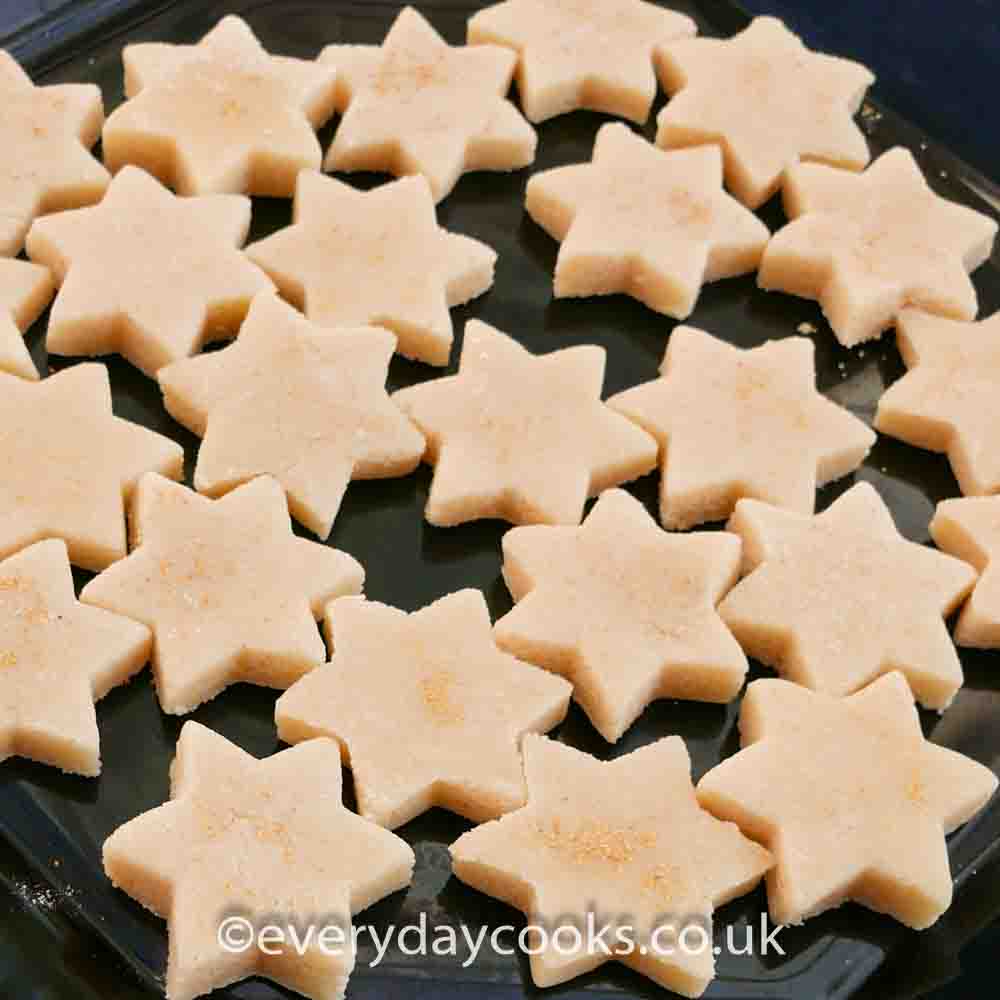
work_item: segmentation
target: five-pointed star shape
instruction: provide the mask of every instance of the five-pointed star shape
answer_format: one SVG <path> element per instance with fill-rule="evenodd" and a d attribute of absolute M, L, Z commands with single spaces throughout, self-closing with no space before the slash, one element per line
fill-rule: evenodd
<path fill-rule="evenodd" d="M 142 167 L 182 194 L 241 193 L 290 198 L 300 169 L 319 169 L 323 154 L 315 131 L 334 114 L 336 99 L 336 71 L 312 61 L 268 54 L 242 19 L 228 15 L 196 45 L 146 43 L 126 46 L 123 51 L 127 100 L 109 116 L 103 131 L 104 159 L 114 173 L 128 162 Z"/>
<path fill-rule="evenodd" d="M 704 283 L 755 271 L 770 235 L 764 223 L 722 189 L 722 156 L 717 146 L 671 152 L 657 149 L 621 123 L 604 124 L 596 136 L 592 162 L 555 168 L 532 176 L 526 188 L 526 209 L 531 217 L 561 244 L 556 264 L 554 280 L 555 297 L 600 295 L 625 292 L 655 310 L 680 319 L 691 314 Z"/>
<path fill-rule="evenodd" d="M 799 164 L 788 171 L 784 188 L 785 212 L 792 221 L 773 236 L 764 253 L 758 274 L 758 286 L 818 301 L 838 340 L 847 347 L 879 337 L 908 305 L 955 319 L 974 320 L 979 305 L 969 274 L 990 257 L 998 223 L 990 217 L 936 195 L 928 185 L 911 153 L 900 146 L 881 155 L 864 173 L 857 174 L 816 163 Z"/>
<path fill-rule="evenodd" d="M 658 698 L 684 698 L 725 703 L 735 698 L 742 686 L 748 665 L 742 650 L 716 613 L 716 604 L 739 578 L 740 540 L 721 531 L 671 536 L 658 527 L 640 502 L 621 489 L 604 492 L 581 527 L 524 526 L 508 531 L 503 538 L 503 575 L 517 606 L 495 624 L 497 645 L 518 656 L 567 677 L 574 685 L 574 695 L 604 739 L 615 743 L 649 703 Z"/>
<path fill-rule="evenodd" d="M 955 639 L 960 645 L 983 648 L 1000 648 L 1000 496 L 945 500 L 940 503 L 930 527 L 933 538 L 941 549 L 971 564 L 981 575 L 976 586 L 964 607 L 955 630 Z"/>
<path fill-rule="evenodd" d="M 778 19 L 759 16 L 746 30 L 727 40 L 702 38 L 683 40 L 657 48 L 656 65 L 663 87 L 673 96 L 658 116 L 657 144 L 669 148 L 718 143 L 724 151 L 727 186 L 749 208 L 758 208 L 780 188 L 786 170 L 804 159 L 861 171 L 871 157 L 864 134 L 853 119 L 875 77 L 865 66 L 846 59 L 813 52 Z"/>
<path fill-rule="evenodd" d="M 202 439 L 193 480 L 197 491 L 216 497 L 262 473 L 275 477 L 286 491 L 291 515 L 324 540 L 329 535 L 347 485 L 353 479 L 384 478 L 409 474 L 418 466 L 426 446 L 423 437 L 390 400 L 384 386 L 396 339 L 389 331 L 369 328 L 332 330 L 315 327 L 270 292 L 256 297 L 236 342 L 225 349 L 178 362 L 160 370 L 158 377 L 168 413 Z"/>
<path fill-rule="evenodd" d="M 863 422 L 822 395 L 815 386 L 814 344 L 805 337 L 791 337 L 744 351 L 695 328 L 681 325 L 672 332 L 661 368 L 661 376 L 610 398 L 607 404 L 648 430 L 660 442 L 662 465 L 660 514 L 665 528 L 680 529 L 729 516 L 738 499 L 749 496 L 804 513 L 813 512 L 816 488 L 850 473 L 862 463 L 876 437 Z"/>
<path fill-rule="evenodd" d="M 234 336 L 255 293 L 273 287 L 268 278 L 239 251 L 247 236 L 251 214 L 250 199 L 236 195 L 212 195 L 195 198 L 177 198 L 139 168 L 128 167 L 116 176 L 101 204 L 38 219 L 27 235 L 28 255 L 50 268 L 61 287 L 52 308 L 46 341 L 49 353 L 74 356 L 118 353 L 151 377 L 163 365 L 196 352 L 208 341 Z"/>
<path fill-rule="evenodd" d="M 449 309 L 484 293 L 492 284 L 497 253 L 476 239 L 446 230 L 438 224 L 428 184 L 423 178 L 405 178 L 365 192 L 312 171 L 299 174 L 292 225 L 248 247 L 246 254 L 274 280 L 283 296 L 321 326 L 381 325 L 396 334 L 399 352 L 407 357 L 437 365 L 447 365 L 454 334 Z"/>
<path fill-rule="evenodd" d="M 342 803 L 340 752 L 331 741 L 318 739 L 259 761 L 209 728 L 189 720 L 182 728 L 171 773 L 171 800 L 123 824 L 104 842 L 104 869 L 114 884 L 168 922 L 169 949 L 165 993 L 172 1000 L 189 1000 L 248 976 L 261 975 L 313 998 L 342 997 L 355 957 L 349 917 L 410 883 L 414 864 L 413 851 L 402 839 L 348 811 Z M 300 930 L 300 938 L 266 942 L 240 950 L 222 947 L 224 921 L 235 916 L 247 921 L 255 933 L 274 922 Z M 324 933 L 326 927 L 343 930 L 343 940 Z"/>
<path fill-rule="evenodd" d="M 568 683 L 499 650 L 493 639 L 488 609 L 481 592 L 469 589 L 455 592 L 412 614 L 360 598 L 343 598 L 329 605 L 326 622 L 333 655 L 331 662 L 300 681 L 278 699 L 275 714 L 280 738 L 293 743 L 323 735 L 337 739 L 352 770 L 360 814 L 391 829 L 435 806 L 447 808 L 479 823 L 524 805 L 525 795 L 520 745 L 525 733 L 548 731 L 565 717 L 571 691 Z"/>
<path fill-rule="evenodd" d="M 84 587 L 80 599 L 145 623 L 154 631 L 152 665 L 161 708 L 170 714 L 185 714 L 233 683 L 243 681 L 284 689 L 325 659 L 325 646 L 315 624 L 328 600 L 362 590 L 363 570 L 355 560 L 343 552 L 293 535 L 282 487 L 273 478 L 261 476 L 214 501 L 151 473 L 140 481 L 133 502 L 130 521 L 135 547 L 128 557 L 108 568 Z"/>
<path fill-rule="evenodd" d="M 106 168 L 88 152 L 100 135 L 104 114 L 100 89 L 94 84 L 72 84 L 36 87 L 12 56 L 0 49 L 0 149 L 4 150 L 0 165 L 0 256 L 16 256 L 21 250 L 25 236 L 35 216 L 94 203 L 102 197 L 110 179 Z"/>
<path fill-rule="evenodd" d="M 711 923 L 713 909 L 752 890 L 772 864 L 770 853 L 740 834 L 733 824 L 720 822 L 699 807 L 691 782 L 689 756 L 681 737 L 671 736 L 607 763 L 540 736 L 530 735 L 523 741 L 528 798 L 526 807 L 462 835 L 451 847 L 454 874 L 464 882 L 526 912 L 529 924 L 550 928 L 545 950 L 531 952 L 530 965 L 535 985 L 547 987 L 581 975 L 614 958 L 683 996 L 699 997 L 714 976 Z M 596 929 L 628 919 L 633 949 L 609 956 L 598 948 L 586 949 L 586 914 L 593 913 Z M 694 925 L 706 933 L 700 948 L 697 935 L 687 935 L 688 950 L 675 945 L 662 922 L 671 913 L 678 932 Z M 583 947 L 573 950 L 569 933 L 560 934 L 555 948 L 551 931 L 562 926 L 583 930 Z M 614 949 L 614 930 L 605 943 Z"/>
<path fill-rule="evenodd" d="M 950 905 L 952 886 L 945 836 L 976 814 L 992 795 L 998 781 L 991 770 L 955 751 L 930 743 L 924 738 L 912 697 L 902 674 L 892 672 L 846 699 L 815 693 L 783 680 L 768 679 L 752 682 L 742 704 L 739 725 L 743 749 L 708 772 L 698 784 L 698 801 L 718 817 L 736 822 L 747 835 L 771 847 L 777 863 L 767 876 L 769 910 L 777 924 L 796 924 L 851 899 L 919 930 L 931 925 Z"/>
<path fill-rule="evenodd" d="M 24 334 L 46 308 L 51 300 L 54 288 L 50 273 L 46 268 L 20 260 L 0 259 L 0 371 L 37 382 L 39 375 L 23 339 Z"/>
<path fill-rule="evenodd" d="M 331 45 L 322 52 L 319 63 L 337 67 L 337 109 L 344 113 L 325 161 L 326 170 L 378 170 L 398 175 L 421 174 L 428 179 L 435 202 L 449 194 L 463 173 L 472 170 L 514 170 L 528 165 L 534 160 L 537 138 L 534 130 L 505 96 L 512 80 L 517 55 L 510 50 L 494 45 L 450 47 L 414 8 L 406 7 L 398 16 L 382 45 Z"/>
<path fill-rule="evenodd" d="M 963 495 L 1000 494 L 1000 450 L 995 439 L 1000 422 L 1000 312 L 976 324 L 940 318 L 915 310 L 905 310 L 897 320 L 897 344 L 909 372 L 889 388 L 879 402 L 875 425 L 880 431 L 919 447 L 947 454 Z"/>
<path fill-rule="evenodd" d="M 425 460 L 436 467 L 425 512 L 430 524 L 449 526 L 480 518 L 501 518 L 516 523 L 579 524 L 586 498 L 651 471 L 656 466 L 657 444 L 648 434 L 607 407 L 600 398 L 605 366 L 605 351 L 596 345 L 583 345 L 534 356 L 509 336 L 477 320 L 467 323 L 458 373 L 401 390 L 392 396 L 428 439 Z"/>
<path fill-rule="evenodd" d="M 140 669 L 148 658 L 151 642 L 149 630 L 141 624 L 77 602 L 65 543 L 54 538 L 36 543 L 0 563 L 0 761 L 16 754 L 71 772 L 95 777 L 100 771 L 99 737 L 94 702 Z"/>
<path fill-rule="evenodd" d="M 71 563 L 96 572 L 126 555 L 125 503 L 141 475 L 150 470 L 178 479 L 183 473 L 183 450 L 177 443 L 144 427 L 114 416 L 107 368 L 97 364 L 80 364 L 35 383 L 0 372 L 0 510 L 0 558 L 45 538 L 62 538 L 67 544 Z"/>
<path fill-rule="evenodd" d="M 506 0 L 470 16 L 467 35 L 469 44 L 499 44 L 513 49 L 519 54 L 516 77 L 521 104 L 529 120 L 537 122 L 580 108 L 620 115 L 641 124 L 647 120 L 656 91 L 653 57 L 656 46 L 696 34 L 697 26 L 691 18 L 642 0 Z"/>
<path fill-rule="evenodd" d="M 719 613 L 748 653 L 796 683 L 837 696 L 850 694 L 884 673 L 901 670 L 921 704 L 942 710 L 949 704 L 963 681 L 961 666 L 944 620 L 960 605 L 973 587 L 976 573 L 964 562 L 903 538 L 896 529 L 891 513 L 873 487 L 859 482 L 815 518 L 753 501 L 740 501 L 728 527 L 744 539 L 744 568 L 750 574 L 723 599 Z"/>

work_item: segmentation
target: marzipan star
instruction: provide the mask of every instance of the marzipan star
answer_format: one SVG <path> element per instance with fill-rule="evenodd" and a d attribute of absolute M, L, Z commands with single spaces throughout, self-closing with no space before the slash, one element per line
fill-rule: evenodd
<path fill-rule="evenodd" d="M 37 382 L 39 375 L 24 341 L 24 334 L 39 317 L 52 299 L 54 286 L 49 269 L 25 261 L 0 259 L 0 371 Z"/>
<path fill-rule="evenodd" d="M 356 957 L 350 916 L 409 884 L 414 866 L 414 852 L 402 839 L 348 811 L 342 803 L 340 751 L 330 740 L 317 739 L 259 761 L 209 728 L 189 720 L 182 728 L 172 769 L 170 801 L 124 823 L 104 842 L 104 869 L 114 884 L 167 921 L 169 941 L 165 991 L 169 1000 L 189 1000 L 252 975 L 263 976 L 315 1000 L 341 999 Z M 263 930 L 278 923 L 285 935 L 282 941 L 265 940 Z"/>

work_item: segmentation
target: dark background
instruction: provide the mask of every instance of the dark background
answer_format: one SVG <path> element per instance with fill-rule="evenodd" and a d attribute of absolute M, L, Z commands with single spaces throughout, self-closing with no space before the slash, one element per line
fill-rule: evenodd
<path fill-rule="evenodd" d="M 1000 71 L 1000 0 L 743 0 L 751 13 L 779 15 L 813 47 L 854 58 L 870 66 L 878 76 L 874 94 L 993 180 L 1000 181 L 1000 116 L 995 107 Z M 114 965 L 109 952 L 82 934 L 59 911 L 58 900 L 34 882 L 11 850 L 0 843 L 0 1000 L 125 1000 L 139 993 Z M 855 1000 L 906 1000 L 923 996 L 939 1000 L 970 1000 L 997 996 L 992 963 L 1000 947 L 1000 858 L 971 880 L 953 909 L 930 931 L 912 935 L 912 946 L 877 973 Z M 65 4 L 67 0 L 0 0 L 0 38 Z"/>

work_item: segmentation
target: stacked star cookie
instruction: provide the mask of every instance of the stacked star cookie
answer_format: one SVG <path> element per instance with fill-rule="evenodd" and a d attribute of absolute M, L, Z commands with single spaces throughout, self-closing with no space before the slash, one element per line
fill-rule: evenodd
<path fill-rule="evenodd" d="M 168 802 L 125 823 L 104 844 L 108 878 L 169 923 L 168 998 L 187 1000 L 254 973 L 318 998 L 343 994 L 355 952 L 228 953 L 216 939 L 220 909 L 350 916 L 411 882 L 415 854 L 394 830 L 435 806 L 477 823 L 450 847 L 456 877 L 544 922 L 557 915 L 629 910 L 646 936 L 664 912 L 685 913 L 710 930 L 713 910 L 765 880 L 772 919 L 795 924 L 850 899 L 923 929 L 948 908 L 953 890 L 944 836 L 982 810 L 998 783 L 989 768 L 923 738 L 915 704 L 944 712 L 964 682 L 956 645 L 1000 648 L 1000 449 L 994 441 L 1000 376 L 997 317 L 980 320 L 971 274 L 992 252 L 996 220 L 934 194 L 909 150 L 893 148 L 873 161 L 854 117 L 873 78 L 863 65 L 812 51 L 777 20 L 761 17 L 732 39 L 699 38 L 692 19 L 646 0 L 505 0 L 470 17 L 466 45 L 449 45 L 416 9 L 402 9 L 381 44 L 329 44 L 314 61 L 268 52 L 241 18 L 228 16 L 194 45 L 146 42 L 123 49 L 126 100 L 105 119 L 101 95 L 92 85 L 35 86 L 11 57 L 0 52 L 1 135 L 13 151 L 0 173 L 0 290 L 0 760 L 17 754 L 87 777 L 101 770 L 95 701 L 150 663 L 161 710 L 183 716 L 239 681 L 276 688 L 275 731 L 291 748 L 259 761 L 193 720 L 181 728 Z M 758 287 L 818 300 L 840 345 L 851 347 L 893 328 L 908 372 L 880 399 L 876 429 L 949 457 L 963 498 L 944 501 L 929 528 L 938 550 L 905 539 L 875 488 L 859 482 L 817 515 L 816 489 L 859 470 L 877 439 L 867 422 L 820 391 L 812 342 L 801 336 L 736 348 L 737 331 L 673 327 L 659 374 L 604 398 L 606 349 L 592 344 L 529 352 L 519 330 L 466 322 L 455 371 L 394 390 L 393 356 L 445 368 L 455 340 L 451 310 L 487 294 L 503 261 L 487 243 L 441 225 L 437 207 L 470 171 L 519 171 L 535 160 L 537 123 L 582 108 L 646 124 L 659 83 L 668 95 L 652 143 L 621 122 L 597 128 L 590 160 L 536 173 L 525 181 L 525 216 L 560 244 L 552 283 L 555 298 L 626 294 L 666 318 L 689 318 L 706 284 L 756 272 Z M 514 606 L 493 623 L 482 593 L 461 587 L 410 613 L 363 595 L 364 567 L 327 541 L 351 481 L 409 476 L 421 462 L 434 467 L 424 516 L 441 530 L 488 517 L 513 524 L 502 540 L 502 573 Z M 694 783 L 685 742 L 670 735 L 607 763 L 548 738 L 575 699 L 602 739 L 614 745 L 657 698 L 729 703 L 743 690 L 751 657 L 780 675 L 748 685 L 738 714 L 741 749 Z M 23 337 L 54 297 L 44 346 L 61 357 L 120 356 L 159 384 L 166 412 L 200 439 L 188 489 L 180 445 L 114 414 L 107 368 L 85 361 L 40 378 Z M 583 945 L 534 953 L 530 973 L 540 987 L 561 983 L 615 957 L 668 989 L 698 997 L 714 977 L 713 951 L 597 953 Z M 252 195 L 292 199 L 290 225 L 251 243 Z M 659 524 L 622 485 L 659 470 Z M 398 178 L 365 191 L 320 172 L 382 171 Z M 779 192 L 789 223 L 773 235 L 754 211 Z M 342 805 L 341 764 L 352 769 L 358 815 Z M 324 157 L 316 131 L 336 114 L 336 133 Z M 98 574 L 74 594 L 70 565 Z M 953 642 L 945 621 L 962 608 Z M 320 541 L 295 535 L 293 517 Z M 724 520 L 726 531 L 687 530 Z"/>

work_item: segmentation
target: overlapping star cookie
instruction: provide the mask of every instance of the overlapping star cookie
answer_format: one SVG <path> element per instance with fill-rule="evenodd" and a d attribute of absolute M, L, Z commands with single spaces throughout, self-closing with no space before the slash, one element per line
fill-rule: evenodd
<path fill-rule="evenodd" d="M 104 115 L 101 93 L 95 84 L 66 84 L 37 87 L 9 53 L 0 50 L 0 149 L 4 150 L 0 166 L 0 256 L 16 256 L 22 249 L 24 238 L 33 220 L 41 214 L 92 204 L 102 198 L 110 177 L 104 166 L 88 152 L 100 136 Z"/>
<path fill-rule="evenodd" d="M 364 576 L 361 566 L 344 552 L 293 535 L 282 486 L 271 477 L 258 477 L 217 500 L 211 500 L 151 473 L 140 481 L 133 502 L 130 520 L 134 547 L 132 553 L 85 585 L 80 600 L 144 622 L 153 630 L 153 671 L 161 708 L 169 714 L 186 714 L 233 683 L 242 681 L 282 689 L 325 660 L 325 646 L 315 624 L 329 599 L 360 592 Z"/>
<path fill-rule="evenodd" d="M 963 646 L 985 648 L 1000 648 L 1000 496 L 944 500 L 938 506 L 929 529 L 937 545 L 943 550 L 971 564 L 980 575 L 975 588 L 964 606 L 955 631 L 956 642 Z"/>
<path fill-rule="evenodd" d="M 769 911 L 775 924 L 797 924 L 850 899 L 920 930 L 932 925 L 951 903 L 952 885 L 945 836 L 972 818 L 992 796 L 998 781 L 990 769 L 959 753 L 926 741 L 905 678 L 895 671 L 845 699 L 819 694 L 782 680 L 769 679 L 752 682 L 742 704 L 739 725 L 743 749 L 705 774 L 696 791 L 701 805 L 720 818 L 736 822 L 747 835 L 771 848 L 778 864 L 767 875 Z"/>
<path fill-rule="evenodd" d="M 127 167 L 116 176 L 101 204 L 38 219 L 27 236 L 27 249 L 31 258 L 48 266 L 61 286 L 51 312 L 46 341 L 50 354 L 93 356 L 118 353 L 151 377 L 161 366 L 196 352 L 208 341 L 234 336 L 256 292 L 274 287 L 267 277 L 239 251 L 249 231 L 251 212 L 250 199 L 232 194 L 179 199 L 137 167 Z"/>
<path fill-rule="evenodd" d="M 524 805 L 525 793 L 520 747 L 524 734 L 548 731 L 565 717 L 571 692 L 569 683 L 499 650 L 493 640 L 488 609 L 480 591 L 462 589 L 410 615 L 388 605 L 345 597 L 328 606 L 326 623 L 333 655 L 331 662 L 301 680 L 278 699 L 275 713 L 279 736 L 291 744 L 323 735 L 337 739 L 351 768 L 361 816 L 395 829 L 433 806 L 445 807 L 479 823 Z"/>
<path fill-rule="evenodd" d="M 667 737 L 608 763 L 540 736 L 529 735 L 524 741 L 527 804 L 517 811 L 465 833 L 451 847 L 454 874 L 462 881 L 527 913 L 529 924 L 546 928 L 547 936 L 529 953 L 532 978 L 537 987 L 555 986 L 615 959 L 684 997 L 700 997 L 715 974 L 711 925 L 713 909 L 752 890 L 773 863 L 769 852 L 742 835 L 732 823 L 720 822 L 699 806 L 691 783 L 689 755 L 680 736 Z M 633 947 L 607 953 L 587 930 L 588 914 L 594 928 L 611 927 L 604 943 L 609 950 L 617 948 L 617 931 Z"/>
<path fill-rule="evenodd" d="M 516 523 L 579 524 L 586 498 L 655 469 L 658 448 L 654 439 L 600 401 L 606 353 L 594 344 L 574 347 L 536 356 L 507 335 L 476 320 L 466 324 L 459 372 L 398 391 L 391 397 L 424 433 L 428 444 L 425 460 L 436 467 L 424 515 L 431 524 L 449 526 L 481 518 L 500 518 Z"/>
<path fill-rule="evenodd" d="M 0 562 L 0 761 L 16 754 L 78 774 L 96 777 L 101 767 L 98 730 L 94 702 L 138 671 L 148 659 L 151 643 L 150 631 L 143 625 L 76 601 L 66 546 L 62 540 L 48 539 L 37 543 Z"/>
<path fill-rule="evenodd" d="M 998 226 L 993 218 L 934 194 L 909 151 L 898 146 L 881 155 L 865 172 L 857 174 L 816 163 L 804 163 L 788 169 L 783 191 L 786 214 L 792 221 L 772 237 L 760 264 L 758 283 L 762 289 L 781 291 L 818 301 L 838 340 L 848 347 L 880 336 L 908 306 L 958 320 L 974 320 L 978 309 L 977 295 L 969 275 L 990 256 Z"/>
<path fill-rule="evenodd" d="M 778 18 L 758 17 L 743 31 L 726 40 L 711 38 L 685 39 L 657 47 L 656 64 L 661 83 L 671 98 L 658 117 L 657 143 L 665 149 L 719 143 L 725 154 L 726 184 L 745 205 L 755 209 L 779 190 L 786 170 L 804 159 L 861 171 L 871 159 L 865 136 L 853 119 L 875 77 L 865 66 L 847 59 L 810 51 Z"/>
<path fill-rule="evenodd" d="M 463 173 L 475 170 L 509 171 L 528 166 L 534 159 L 537 140 L 534 130 L 505 96 L 510 87 L 517 58 L 514 52 L 496 45 L 449 46 L 414 8 L 406 7 L 398 15 L 382 45 L 332 45 L 323 50 L 318 62 L 337 69 L 337 106 L 343 115 L 325 161 L 325 169 L 342 171 L 375 170 L 400 175 L 421 174 L 428 179 L 435 202 L 449 194 Z"/>
<path fill-rule="evenodd" d="M 98 364 L 79 364 L 35 383 L 0 372 L 0 508 L 5 513 L 0 524 L 0 559 L 43 538 L 60 538 L 66 542 L 71 563 L 96 572 L 126 555 L 125 503 L 139 478 L 149 470 L 178 479 L 183 473 L 183 450 L 177 443 L 144 427 L 113 415 L 108 369 Z"/>
<path fill-rule="evenodd" d="M 313 998 L 342 997 L 356 958 L 350 916 L 409 884 L 414 866 L 414 852 L 402 839 L 345 809 L 342 800 L 340 753 L 334 742 L 319 739 L 259 760 L 208 728 L 190 720 L 182 727 L 172 768 L 170 800 L 121 825 L 103 844 L 104 870 L 115 885 L 168 922 L 169 950 L 166 973 L 166 995 L 173 1000 L 189 1000 L 249 976 L 262 976 Z M 267 941 L 261 932 L 278 920 L 300 932 L 301 937 Z"/>
<path fill-rule="evenodd" d="M 508 531 L 503 538 L 503 576 L 517 605 L 494 625 L 499 647 L 568 678 L 574 684 L 574 696 L 599 732 L 610 742 L 616 742 L 649 703 L 658 697 L 728 702 L 740 692 L 748 665 L 739 645 L 717 615 L 716 604 L 739 577 L 740 541 L 728 533 L 666 534 L 638 501 L 622 489 L 603 493 L 581 527 L 523 526 Z"/>
<path fill-rule="evenodd" d="M 267 54 L 243 19 L 227 15 L 196 45 L 177 45 L 157 42 L 126 45 L 123 50 L 127 101 L 110 114 L 102 132 L 105 161 L 114 173 L 130 162 L 145 169 L 181 194 L 241 193 L 291 198 L 299 170 L 320 168 L 322 152 L 315 130 L 332 116 L 336 101 L 336 70 L 309 60 Z"/>
<path fill-rule="evenodd" d="M 436 365 L 447 365 L 454 334 L 449 309 L 484 293 L 492 284 L 497 253 L 482 242 L 440 227 L 427 182 L 421 177 L 405 178 L 364 192 L 314 172 L 303 172 L 298 177 L 292 225 L 247 247 L 247 255 L 275 281 L 283 296 L 321 326 L 380 325 L 394 332 L 402 355 Z"/>
<path fill-rule="evenodd" d="M 664 526 L 676 530 L 727 517 L 740 497 L 755 497 L 805 514 L 813 512 L 816 488 L 858 469 L 874 442 L 876 436 L 861 420 L 823 396 L 816 388 L 813 343 L 805 337 L 791 337 L 747 350 L 737 348 L 694 327 L 680 326 L 672 332 L 658 378 L 627 390 L 607 400 L 609 407 L 629 417 L 656 437 L 661 448 L 661 519 Z"/>
<path fill-rule="evenodd" d="M 837 696 L 851 694 L 886 672 L 900 671 L 923 706 L 942 710 L 950 704 L 964 677 L 945 620 L 971 592 L 977 574 L 962 561 L 901 537 L 889 510 L 873 487 L 859 482 L 819 515 L 812 517 L 749 500 L 740 501 L 728 527 L 743 538 L 744 568 L 750 574 L 723 599 L 718 611 L 749 655 L 776 669 L 782 676 L 810 688 Z"/>
<path fill-rule="evenodd" d="M 620 123 L 604 124 L 597 134 L 591 163 L 559 167 L 533 175 L 526 188 L 526 210 L 530 216 L 560 243 L 553 284 L 556 297 L 600 295 L 622 292 L 671 317 L 686 318 L 693 310 L 703 284 L 755 270 L 771 234 L 764 223 L 722 189 L 722 155 L 716 146 L 672 152 L 660 151 Z"/>
<path fill-rule="evenodd" d="M 897 320 L 897 344 L 909 372 L 888 389 L 879 401 L 875 424 L 878 430 L 915 446 L 947 454 L 963 495 L 1000 494 L 1000 449 L 996 440 L 1000 421 L 1000 312 L 978 323 L 957 322 L 915 310 L 904 310 Z"/>
<path fill-rule="evenodd" d="M 467 37 L 470 44 L 496 44 L 514 49 L 518 55 L 516 75 L 520 102 L 529 121 L 538 122 L 580 108 L 623 116 L 641 124 L 648 118 L 657 87 L 652 58 L 657 46 L 696 34 L 697 26 L 690 17 L 643 0 L 506 0 L 473 14 L 468 21 Z"/>
<path fill-rule="evenodd" d="M 40 377 L 23 339 L 26 331 L 39 317 L 51 300 L 54 290 L 53 281 L 48 269 L 25 261 L 0 259 L 0 371 L 35 381 Z"/>

